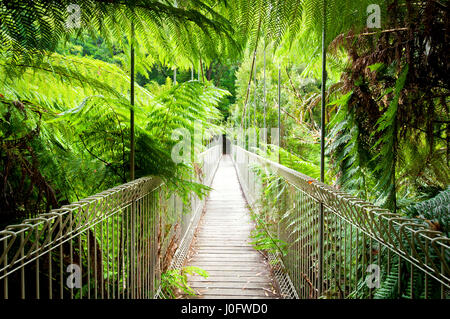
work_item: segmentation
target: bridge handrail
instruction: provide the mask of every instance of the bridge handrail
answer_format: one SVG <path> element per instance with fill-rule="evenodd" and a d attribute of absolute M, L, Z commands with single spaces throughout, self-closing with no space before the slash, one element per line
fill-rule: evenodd
<path fill-rule="evenodd" d="M 35 230 L 42 232 L 48 229 L 51 236 L 59 224 L 65 228 L 59 230 L 57 235 L 50 242 L 47 238 L 42 245 L 33 244 L 27 252 L 23 252 L 23 256 L 19 258 L 15 257 L 12 261 L 7 262 L 8 249 L 3 249 L 0 258 L 0 280 L 17 269 L 13 267 L 26 259 L 28 263 L 33 261 L 43 253 L 55 248 L 55 244 L 60 244 L 67 240 L 77 236 L 78 233 L 98 222 L 103 217 L 97 214 L 102 211 L 94 208 L 104 202 L 115 202 L 119 201 L 119 205 L 111 206 L 106 212 L 123 208 L 144 195 L 158 188 L 162 185 L 162 180 L 157 177 L 144 177 L 112 188 L 85 198 L 79 201 L 52 210 L 48 213 L 41 214 L 34 218 L 27 219 L 20 223 L 6 226 L 4 230 L 0 231 L 0 246 L 10 240 L 6 246 L 11 247 L 19 236 L 24 236 L 25 240 L 21 242 L 21 247 L 26 245 L 32 234 L 30 231 Z M 78 221 L 70 218 L 77 212 L 84 214 Z"/>
<path fill-rule="evenodd" d="M 254 202 L 259 194 L 249 194 L 249 177 L 243 173 L 248 167 L 250 163 L 256 163 L 269 168 L 273 172 L 282 177 L 289 183 L 319 203 L 323 203 L 326 209 L 332 212 L 361 231 L 400 256 L 438 281 L 446 287 L 450 288 L 450 272 L 449 265 L 450 239 L 441 232 L 429 229 L 423 224 L 419 224 L 417 220 L 403 217 L 398 214 L 393 214 L 389 210 L 383 209 L 316 180 L 308 176 L 258 155 L 233 144 L 232 149 L 232 155 L 236 162 L 244 186 L 243 188 L 250 200 Z"/>
<path fill-rule="evenodd" d="M 14 297 L 27 298 L 33 289 L 32 297 L 39 298 L 93 297 L 124 298 L 153 298 L 159 286 L 160 267 L 161 261 L 156 258 L 162 254 L 161 239 L 165 230 L 160 229 L 161 223 L 160 214 L 172 204 L 166 199 L 164 183 L 160 177 L 144 177 L 112 188 L 70 204 L 13 225 L 8 225 L 4 230 L 0 230 L 0 299 Z M 197 158 L 203 166 L 198 182 L 210 184 L 222 151 L 219 141 L 214 141 Z M 87 269 L 83 269 L 82 277 L 83 284 L 95 285 L 95 289 L 90 287 L 84 292 L 73 287 L 67 290 L 66 277 L 70 275 L 67 266 L 75 264 L 81 267 L 87 263 Z M 183 208 L 175 204 L 172 210 L 179 225 L 179 232 L 187 232 L 190 227 L 184 223 L 191 222 L 194 214 L 183 214 Z M 192 210 L 198 212 L 202 203 L 195 195 L 191 199 Z"/>

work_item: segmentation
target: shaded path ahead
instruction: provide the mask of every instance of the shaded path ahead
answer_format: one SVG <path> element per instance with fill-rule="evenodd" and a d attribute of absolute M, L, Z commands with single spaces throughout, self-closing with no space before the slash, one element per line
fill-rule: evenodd
<path fill-rule="evenodd" d="M 274 281 L 270 271 L 270 267 L 262 254 L 252 248 L 250 241 L 250 233 L 253 227 L 245 199 L 242 192 L 233 163 L 229 155 L 224 155 L 220 163 L 212 184 L 212 190 L 206 202 L 205 211 L 200 222 L 186 265 L 199 267 L 209 272 L 209 277 L 205 279 L 199 276 L 190 276 L 188 283 L 198 294 L 195 298 L 277 298 Z"/>

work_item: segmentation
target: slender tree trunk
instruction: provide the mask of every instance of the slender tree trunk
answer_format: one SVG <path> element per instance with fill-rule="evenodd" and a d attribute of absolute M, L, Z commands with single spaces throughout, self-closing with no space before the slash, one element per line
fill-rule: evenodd
<path fill-rule="evenodd" d="M 207 73 L 207 80 L 210 81 L 211 81 L 213 66 L 214 62 L 211 62 L 208 68 Z"/>
<path fill-rule="evenodd" d="M 205 82 L 205 78 L 203 70 L 203 64 L 201 56 L 200 58 L 200 67 L 202 82 Z"/>

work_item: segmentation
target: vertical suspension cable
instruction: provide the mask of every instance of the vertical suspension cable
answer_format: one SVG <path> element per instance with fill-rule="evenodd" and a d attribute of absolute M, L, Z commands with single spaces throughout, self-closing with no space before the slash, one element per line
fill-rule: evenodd
<path fill-rule="evenodd" d="M 248 105 L 248 101 L 246 101 L 245 100 L 244 105 L 242 112 L 242 119 L 241 123 L 243 123 L 243 128 L 245 129 L 247 126 L 247 118 L 249 116 L 245 113 L 251 113 L 246 111 Z M 247 93 L 250 90 L 251 82 L 250 80 L 247 87 Z"/>
<path fill-rule="evenodd" d="M 246 113 L 249 113 L 247 114 L 246 114 L 248 122 L 247 127 L 248 128 L 249 128 L 253 125 L 251 125 L 252 120 L 251 111 L 251 102 L 249 98 L 248 105 L 246 107 Z M 251 84 L 252 83 L 249 83 L 248 90 L 250 93 L 251 86 L 250 88 Z M 248 110 L 247 108 L 248 106 Z"/>
<path fill-rule="evenodd" d="M 249 109 L 246 115 L 247 118 L 246 121 L 247 124 L 246 125 L 248 129 L 251 127 L 251 114 L 250 109 Z"/>
<path fill-rule="evenodd" d="M 265 39 L 264 41 L 264 71 L 263 73 L 264 75 L 263 84 L 264 82 L 263 95 L 264 119 L 264 129 L 266 129 L 266 48 Z M 264 135 L 265 143 L 267 143 L 267 131 L 265 131 L 265 137 Z"/>
<path fill-rule="evenodd" d="M 256 96 L 257 90 L 256 73 L 257 75 L 256 68 L 256 64 L 255 62 L 254 69 L 254 86 L 255 84 L 254 91 L 254 110 L 254 124 L 256 130 L 257 122 L 257 107 Z"/>
<path fill-rule="evenodd" d="M 205 81 L 204 72 L 202 59 L 200 55 L 200 67 L 201 77 L 203 84 Z"/>
<path fill-rule="evenodd" d="M 278 147 L 281 148 L 281 63 L 278 68 Z M 280 150 L 278 150 L 278 163 L 280 163 Z"/>
<path fill-rule="evenodd" d="M 134 119 L 135 89 L 134 81 L 135 75 L 135 66 L 134 39 L 135 35 L 134 24 L 132 21 L 131 26 L 130 61 L 130 102 L 131 106 L 130 113 L 130 179 L 133 180 L 135 179 L 135 123 Z"/>
<path fill-rule="evenodd" d="M 327 73 L 326 68 L 326 0 L 324 0 L 323 15 L 323 19 L 322 42 L 322 72 L 321 95 L 321 147 L 320 170 L 320 181 L 324 182 L 325 158 L 324 154 L 325 152 L 325 124 L 326 90 Z"/>
<path fill-rule="evenodd" d="M 280 149 L 281 147 L 281 61 L 278 68 L 278 163 L 282 164 L 281 163 Z M 282 206 L 279 208 L 281 208 L 279 213 L 285 214 L 284 213 L 284 208 L 286 205 L 286 201 L 284 196 L 283 196 L 280 201 Z M 281 214 L 280 214 L 279 219 L 277 225 L 277 238 L 280 239 L 281 230 L 280 225 L 281 218 Z M 278 180 L 278 192 L 281 193 L 281 191 L 282 185 L 280 180 Z"/>
<path fill-rule="evenodd" d="M 325 149 L 325 109 L 326 105 L 325 96 L 326 91 L 325 90 L 327 73 L 326 72 L 326 4 L 326 0 L 323 0 L 323 15 L 322 38 L 322 76 L 321 99 L 321 144 L 320 167 L 320 181 L 323 183 L 325 180 L 324 172 L 325 168 L 325 155 L 324 157 Z M 319 236 L 319 274 L 318 291 L 319 297 L 322 293 L 323 285 L 323 277 L 324 273 L 323 269 L 324 249 L 324 237 L 323 233 L 324 229 L 324 206 L 322 201 L 320 204 Z"/>

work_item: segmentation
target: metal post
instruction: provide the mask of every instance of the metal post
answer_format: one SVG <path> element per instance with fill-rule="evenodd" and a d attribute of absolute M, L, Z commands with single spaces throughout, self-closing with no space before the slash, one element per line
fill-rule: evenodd
<path fill-rule="evenodd" d="M 127 275 L 130 276 L 130 284 L 129 291 L 130 289 L 131 298 L 135 299 L 136 277 L 136 271 L 135 267 L 136 263 L 136 248 L 135 244 L 136 240 L 136 224 L 135 220 L 136 216 L 136 202 L 134 199 L 131 204 L 130 219 L 130 273 Z"/>
<path fill-rule="evenodd" d="M 191 81 L 195 80 L 194 79 L 194 67 L 192 64 L 191 71 Z"/>
<path fill-rule="evenodd" d="M 176 85 L 177 77 L 177 69 L 175 66 L 173 76 L 173 84 Z"/>
<path fill-rule="evenodd" d="M 257 75 L 256 68 L 256 64 L 255 62 L 254 69 L 254 82 L 255 86 L 254 91 L 254 124 L 256 129 L 257 123 L 257 112 L 256 95 L 257 90 L 256 77 L 256 73 Z"/>
<path fill-rule="evenodd" d="M 245 129 L 247 126 L 247 120 L 248 114 L 246 114 L 251 112 L 247 111 L 248 104 L 248 100 L 247 99 L 244 103 L 242 113 L 242 118 L 241 123 L 243 123 Z M 247 90 L 248 93 L 250 90 L 251 82 L 251 78 L 248 83 Z"/>
<path fill-rule="evenodd" d="M 265 42 L 264 44 L 264 77 L 263 81 L 264 85 L 263 93 L 264 119 L 264 128 L 266 128 L 266 51 Z M 267 133 L 265 133 L 264 140 L 266 144 L 267 142 Z"/>
<path fill-rule="evenodd" d="M 130 149 L 130 179 L 133 180 L 135 179 L 135 133 L 134 120 L 135 88 L 134 84 L 135 72 L 134 40 L 135 34 L 134 25 L 132 22 L 131 29 L 131 50 L 130 54 L 131 76 L 130 101 L 131 106 L 130 115 L 131 144 Z M 135 285 L 134 274 L 134 259 L 135 255 L 134 246 L 134 239 L 135 241 L 134 233 L 135 227 L 132 222 L 131 231 L 132 235 L 131 244 L 132 247 L 131 252 L 131 273 L 128 275 L 131 276 L 130 289 L 134 298 L 134 289 Z M 131 215 L 133 221 L 134 219 L 136 209 L 135 201 L 133 201 L 131 207 Z"/>
<path fill-rule="evenodd" d="M 202 59 L 200 56 L 200 68 L 201 76 L 201 80 L 204 84 L 205 79 L 204 74 L 204 72 Z"/>
<path fill-rule="evenodd" d="M 247 117 L 247 128 L 248 130 L 251 126 L 251 117 L 250 106 L 249 109 L 246 115 Z"/>
<path fill-rule="evenodd" d="M 135 88 L 134 83 L 135 73 L 134 66 L 135 68 L 134 51 L 134 36 L 135 38 L 134 29 L 134 25 L 132 22 L 131 26 L 131 30 L 130 63 L 130 102 L 131 106 L 130 113 L 130 179 L 133 180 L 135 179 L 135 125 L 134 120 Z"/>
<path fill-rule="evenodd" d="M 281 64 L 278 69 L 278 146 L 280 149 L 281 145 Z M 278 161 L 280 164 L 280 153 L 278 150 Z"/>
<path fill-rule="evenodd" d="M 279 65 L 278 72 L 278 145 L 279 149 L 278 150 L 278 163 L 282 164 L 281 163 L 280 153 L 281 143 L 281 113 L 280 115 L 281 107 L 281 65 Z M 281 236 L 280 227 L 281 214 L 284 213 L 284 210 L 286 198 L 285 199 L 284 195 L 281 201 L 282 205 L 279 216 L 280 219 L 277 224 L 277 238 L 281 240 L 280 234 Z M 278 184 L 278 188 L 280 192 L 281 190 L 281 182 L 279 179 Z"/>
<path fill-rule="evenodd" d="M 323 183 L 325 180 L 324 174 L 325 166 L 325 159 L 324 155 L 325 151 L 325 114 L 326 100 L 325 102 L 326 94 L 326 80 L 327 76 L 326 69 L 326 0 L 324 0 L 323 7 L 323 18 L 322 41 L 322 76 L 321 99 L 321 145 L 320 168 L 320 181 Z M 319 237 L 319 285 L 318 289 L 319 297 L 322 293 L 323 285 L 323 277 L 324 273 L 323 269 L 324 249 L 324 237 L 323 233 L 324 229 L 324 206 L 322 201 L 320 204 Z"/>

